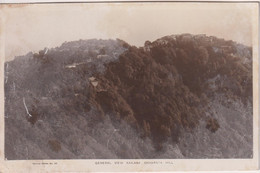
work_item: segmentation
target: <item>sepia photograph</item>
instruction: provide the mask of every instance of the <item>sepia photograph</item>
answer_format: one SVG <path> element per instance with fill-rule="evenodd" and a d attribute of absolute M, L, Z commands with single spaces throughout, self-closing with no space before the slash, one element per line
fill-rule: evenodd
<path fill-rule="evenodd" d="M 167 170 L 183 161 L 186 163 L 204 160 L 230 161 L 234 160 L 247 162 L 237 167 L 238 170 L 255 170 L 258 165 L 259 130 L 258 93 L 258 3 L 250 2 L 216 2 L 212 3 L 200 2 L 87 2 L 79 3 L 0 4 L 1 82 L 1 137 L 2 141 L 0 153 L 4 163 L 13 164 L 17 161 L 29 161 L 31 166 L 45 160 L 53 160 L 48 164 L 63 164 L 58 161 L 74 160 L 79 163 L 90 162 L 93 166 L 102 165 L 109 166 L 117 164 L 116 160 L 123 165 L 131 166 L 168 164 Z M 224 168 L 235 168 L 227 164 Z M 147 169 L 138 168 L 143 172 Z"/>

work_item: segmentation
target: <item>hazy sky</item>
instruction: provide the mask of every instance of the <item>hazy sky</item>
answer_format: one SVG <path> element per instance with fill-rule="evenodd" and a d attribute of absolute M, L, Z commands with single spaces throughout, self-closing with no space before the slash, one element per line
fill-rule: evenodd
<path fill-rule="evenodd" d="M 101 38 L 105 39 L 110 38 L 119 38 L 133 45 L 142 46 L 146 40 L 154 41 L 156 39 L 166 35 L 186 33 L 212 35 L 229 40 L 231 39 L 238 42 L 251 46 L 252 38 L 252 10 L 255 6 L 245 3 L 223 3 L 219 4 L 213 3 L 127 3 L 109 4 L 103 3 L 95 4 L 91 3 L 83 4 L 38 4 L 18 6 L 10 6 L 0 9 L 4 14 L 3 18 L 5 25 L 5 48 L 6 60 L 10 60 L 19 55 L 23 55 L 31 51 L 35 52 L 46 47 L 53 47 L 60 46 L 63 42 L 82 39 Z"/>

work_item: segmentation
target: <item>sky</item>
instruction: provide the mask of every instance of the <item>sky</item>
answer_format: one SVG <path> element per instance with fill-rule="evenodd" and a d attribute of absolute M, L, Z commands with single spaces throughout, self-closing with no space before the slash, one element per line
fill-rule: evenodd
<path fill-rule="evenodd" d="M 0 16 L 2 23 L 1 28 L 5 37 L 5 58 L 7 61 L 11 60 L 16 56 L 24 55 L 31 51 L 36 52 L 46 47 L 50 48 L 59 46 L 66 41 L 73 41 L 81 39 L 90 39 L 94 38 L 103 39 L 114 39 L 119 38 L 135 46 L 142 46 L 146 40 L 154 41 L 159 38 L 167 35 L 187 33 L 196 34 L 205 34 L 209 36 L 215 36 L 228 40 L 232 40 L 250 46 L 252 45 L 252 10 L 256 6 L 246 3 L 178 3 L 93 3 L 41 4 L 12 5 L 1 7 L 0 11 L 3 15 Z"/>

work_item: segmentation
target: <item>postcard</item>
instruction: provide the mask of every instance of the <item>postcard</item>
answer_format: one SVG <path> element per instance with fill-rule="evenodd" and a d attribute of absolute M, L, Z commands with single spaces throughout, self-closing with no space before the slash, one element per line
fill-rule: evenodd
<path fill-rule="evenodd" d="M 106 2 L 0 4 L 0 67 L 1 71 L 0 120 L 0 172 L 65 172 L 128 171 L 228 171 L 233 170 L 242 171 L 259 169 L 259 33 L 259 4 L 254 2 L 113 2 Z"/>

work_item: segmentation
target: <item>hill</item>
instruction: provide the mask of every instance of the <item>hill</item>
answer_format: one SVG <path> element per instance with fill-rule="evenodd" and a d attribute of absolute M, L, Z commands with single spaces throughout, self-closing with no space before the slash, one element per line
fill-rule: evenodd
<path fill-rule="evenodd" d="M 136 48 L 121 40 L 82 40 L 64 43 L 59 47 L 42 50 L 35 54 L 29 53 L 5 64 L 5 150 L 7 159 L 18 159 L 115 158 L 240 158 L 252 157 L 252 48 L 212 36 L 184 34 L 163 37 L 153 42 L 146 41 L 143 47 Z"/>

